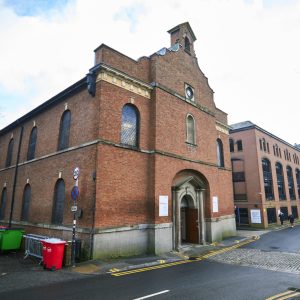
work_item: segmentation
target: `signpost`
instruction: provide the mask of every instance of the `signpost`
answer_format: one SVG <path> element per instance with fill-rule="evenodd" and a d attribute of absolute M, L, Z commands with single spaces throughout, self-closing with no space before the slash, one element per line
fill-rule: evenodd
<path fill-rule="evenodd" d="M 72 243 L 71 260 L 72 266 L 75 267 L 75 263 L 76 243 L 75 237 L 76 229 L 76 213 L 78 208 L 77 207 L 77 200 L 79 195 L 78 182 L 80 171 L 78 167 L 76 167 L 73 172 L 73 179 L 75 180 L 75 184 L 71 191 L 71 196 L 73 200 L 73 205 L 71 208 L 71 212 L 73 212 L 73 222 L 72 239 Z"/>

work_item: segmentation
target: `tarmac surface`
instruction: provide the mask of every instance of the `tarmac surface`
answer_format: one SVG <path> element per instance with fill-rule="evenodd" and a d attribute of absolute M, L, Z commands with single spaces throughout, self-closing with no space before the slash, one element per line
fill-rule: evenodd
<path fill-rule="evenodd" d="M 237 235 L 226 239 L 219 243 L 215 243 L 207 245 L 184 244 L 178 251 L 173 251 L 159 256 L 153 255 L 145 255 L 133 257 L 102 260 L 91 260 L 78 263 L 73 267 L 65 267 L 56 271 L 45 270 L 41 264 L 39 259 L 30 256 L 24 259 L 24 250 L 0 253 L 0 293 L 14 289 L 20 289 L 60 282 L 79 279 L 88 276 L 111 273 L 113 275 L 117 275 L 123 272 L 128 272 L 131 270 L 148 267 L 162 267 L 183 262 L 184 261 L 198 259 L 199 257 L 210 258 L 226 251 L 233 250 L 246 243 L 253 241 L 263 234 L 269 232 L 269 230 L 237 230 Z"/>

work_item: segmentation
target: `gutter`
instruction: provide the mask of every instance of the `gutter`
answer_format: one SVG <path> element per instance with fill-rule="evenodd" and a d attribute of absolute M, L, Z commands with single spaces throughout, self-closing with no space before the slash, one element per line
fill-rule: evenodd
<path fill-rule="evenodd" d="M 23 125 L 21 125 L 19 142 L 17 155 L 17 159 L 15 169 L 14 180 L 13 185 L 12 196 L 10 213 L 9 222 L 9 227 L 11 227 L 13 211 L 14 210 L 15 194 L 17 179 L 18 173 L 18 169 L 20 154 L 21 147 L 23 135 L 23 131 L 24 129 Z M 19 123 L 19 120 L 17 120 L 17 123 Z"/>

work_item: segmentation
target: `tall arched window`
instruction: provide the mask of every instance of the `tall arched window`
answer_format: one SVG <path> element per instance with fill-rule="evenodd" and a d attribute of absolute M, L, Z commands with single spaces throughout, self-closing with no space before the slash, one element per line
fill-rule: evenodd
<path fill-rule="evenodd" d="M 282 166 L 278 161 L 275 166 L 276 166 L 276 172 L 277 182 L 279 198 L 281 200 L 285 200 L 286 198 L 284 182 L 283 166 L 282 168 Z"/>
<path fill-rule="evenodd" d="M 5 212 L 7 199 L 7 190 L 5 187 L 2 191 L 1 199 L 0 208 L 0 220 L 3 220 L 5 216 Z"/>
<path fill-rule="evenodd" d="M 296 169 L 296 181 L 297 185 L 298 197 L 300 200 L 300 170 L 298 169 Z"/>
<path fill-rule="evenodd" d="M 60 125 L 59 135 L 58 150 L 62 150 L 68 148 L 69 146 L 70 125 L 71 123 L 71 114 L 70 110 L 66 110 L 63 114 L 61 118 Z"/>
<path fill-rule="evenodd" d="M 12 163 L 12 157 L 13 151 L 14 139 L 12 138 L 9 143 L 8 147 L 6 161 L 6 165 L 4 166 L 9 167 Z"/>
<path fill-rule="evenodd" d="M 187 115 L 186 120 L 186 128 L 187 142 L 191 144 L 195 144 L 195 121 L 193 116 L 191 115 Z"/>
<path fill-rule="evenodd" d="M 29 184 L 26 184 L 26 185 L 23 192 L 23 202 L 22 207 L 21 220 L 24 221 L 29 221 L 29 208 L 31 196 L 31 188 Z"/>
<path fill-rule="evenodd" d="M 267 200 L 272 200 L 274 199 L 273 188 L 272 176 L 271 167 L 270 161 L 268 159 L 264 158 L 262 161 L 263 174 L 264 184 L 265 196 Z"/>
<path fill-rule="evenodd" d="M 59 179 L 56 183 L 54 193 L 54 199 L 52 215 L 52 223 L 55 224 L 59 225 L 63 223 L 64 208 L 65 196 L 65 184 L 63 179 Z"/>
<path fill-rule="evenodd" d="M 125 104 L 122 110 L 122 114 L 121 135 L 121 143 L 125 145 L 136 147 L 138 147 L 139 141 L 139 113 L 136 107 L 130 104 Z"/>
<path fill-rule="evenodd" d="M 288 165 L 286 169 L 287 171 L 287 176 L 289 192 L 290 198 L 291 200 L 295 200 L 296 199 L 295 195 L 294 184 L 292 172 L 292 168 L 289 166 Z"/>
<path fill-rule="evenodd" d="M 35 127 L 33 127 L 31 131 L 29 142 L 27 156 L 27 160 L 31 160 L 35 158 L 35 152 L 37 137 L 37 128 Z"/>
<path fill-rule="evenodd" d="M 221 140 L 221 139 L 218 138 L 216 142 L 217 142 L 217 162 L 219 167 L 224 167 L 224 157 L 223 148 L 223 144 Z"/>

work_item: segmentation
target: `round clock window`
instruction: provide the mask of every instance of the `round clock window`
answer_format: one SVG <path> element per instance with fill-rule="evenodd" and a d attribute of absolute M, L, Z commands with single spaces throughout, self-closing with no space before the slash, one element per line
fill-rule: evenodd
<path fill-rule="evenodd" d="M 189 100 L 193 100 L 194 96 L 194 93 L 192 88 L 191 87 L 187 87 L 186 90 L 186 96 Z"/>

